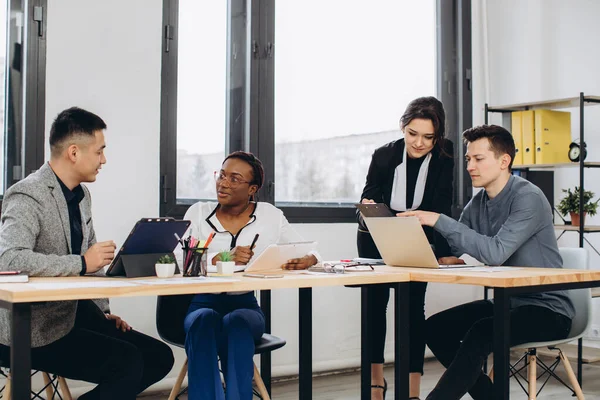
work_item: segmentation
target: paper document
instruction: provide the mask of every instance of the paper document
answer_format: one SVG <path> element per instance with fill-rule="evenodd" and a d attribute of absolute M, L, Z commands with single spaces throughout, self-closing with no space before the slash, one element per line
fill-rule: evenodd
<path fill-rule="evenodd" d="M 518 267 L 511 267 L 495 266 L 493 267 L 479 266 L 477 267 L 455 268 L 448 268 L 438 269 L 443 271 L 462 272 L 484 272 L 491 273 L 496 272 L 513 271 L 523 269 Z"/>
<path fill-rule="evenodd" d="M 108 280 L 100 282 L 98 281 L 91 281 L 87 282 L 85 281 L 59 282 L 33 282 L 27 283 L 28 287 L 32 287 L 41 290 L 60 290 L 65 289 L 88 288 L 107 288 L 130 287 L 139 286 L 135 283 L 111 280 L 107 279 Z"/>
<path fill-rule="evenodd" d="M 205 277 L 187 277 L 185 278 L 167 278 L 159 279 L 137 280 L 135 282 L 142 285 L 157 285 L 198 284 L 223 283 L 228 282 L 234 282 L 239 281 L 239 279 L 229 278 Z"/>

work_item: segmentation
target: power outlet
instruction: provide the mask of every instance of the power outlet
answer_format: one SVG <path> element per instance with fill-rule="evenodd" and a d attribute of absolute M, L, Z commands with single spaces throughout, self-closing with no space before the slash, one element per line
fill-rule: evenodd
<path fill-rule="evenodd" d="M 600 325 L 592 325 L 590 329 L 587 334 L 588 337 L 592 339 L 599 340 L 600 340 Z"/>

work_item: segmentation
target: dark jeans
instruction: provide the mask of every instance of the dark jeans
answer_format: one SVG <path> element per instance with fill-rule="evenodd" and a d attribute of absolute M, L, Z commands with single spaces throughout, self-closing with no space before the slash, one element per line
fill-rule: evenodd
<path fill-rule="evenodd" d="M 474 400 L 492 399 L 493 393 L 493 384 L 487 375 L 482 372 L 483 362 L 493 350 L 493 322 L 494 306 L 490 301 L 480 300 L 455 307 L 434 315 L 427 320 L 425 326 L 427 344 L 437 358 L 447 369 L 432 392 L 428 395 L 427 400 L 452 400 L 461 398 L 468 392 Z M 557 340 L 566 338 L 570 330 L 572 319 L 541 306 L 521 306 L 510 311 L 510 346 L 531 342 Z"/>
<path fill-rule="evenodd" d="M 124 400 L 135 399 L 137 394 L 164 377 L 172 368 L 174 361 L 172 352 L 169 346 L 159 340 L 135 331 L 123 332 L 116 328 L 115 321 L 106 319 L 103 312 L 90 300 L 78 301 L 78 309 L 74 327 L 66 336 L 48 345 L 31 349 L 33 369 L 47 372 L 71 379 L 91 382 L 97 384 L 94 389 L 79 397 L 80 400 L 93 400 L 97 399 L 114 400 Z M 3 346 L 3 360 L 9 352 L 9 347 Z"/>

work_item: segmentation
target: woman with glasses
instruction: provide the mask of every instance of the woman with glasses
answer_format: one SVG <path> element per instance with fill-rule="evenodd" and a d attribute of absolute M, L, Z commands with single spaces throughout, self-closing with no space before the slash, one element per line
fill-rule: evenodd
<path fill-rule="evenodd" d="M 235 293 L 207 294 L 195 294 L 184 322 L 186 337 L 185 347 L 188 359 L 189 399 L 235 399 L 252 400 L 253 359 L 255 344 L 265 332 L 264 316 L 252 292 Z M 247 265 L 255 253 L 260 254 L 269 244 L 303 241 L 302 237 L 294 231 L 281 211 L 269 203 L 253 201 L 254 196 L 264 183 L 264 173 L 261 161 L 252 154 L 238 151 L 230 154 L 225 158 L 220 171 L 215 171 L 217 202 L 199 202 L 189 208 L 184 218 L 191 221 L 189 234 L 199 239 L 205 239 L 214 231 L 215 235 L 209 245 L 208 254 L 209 262 L 213 264 L 219 261 L 219 251 L 229 250 L 236 265 Z M 286 269 L 304 269 L 318 263 L 316 253 L 290 260 L 282 267 Z M 226 389 L 225 397 L 218 366 L 220 358 Z"/>
<path fill-rule="evenodd" d="M 404 134 L 404 138 L 388 143 L 374 151 L 361 198 L 361 203 L 383 203 L 396 212 L 418 209 L 439 212 L 450 216 L 453 192 L 453 144 L 445 138 L 445 113 L 442 103 L 434 97 L 421 97 L 410 102 L 400 120 L 400 128 Z M 390 285 L 371 285 L 368 287 L 369 325 L 372 329 L 371 364 L 372 399 L 384 399 L 387 387 L 383 372 L 386 329 L 386 313 L 390 292 Z M 415 282 L 410 284 L 410 331 L 411 345 L 409 357 L 410 371 L 410 399 L 419 399 L 425 347 L 424 334 L 424 308 L 426 283 Z M 359 256 L 367 258 L 381 258 L 376 246 L 359 212 L 357 212 L 358 223 L 357 244 Z M 445 239 L 431 228 L 424 227 L 426 235 L 438 258 L 451 255 L 449 247 Z"/>

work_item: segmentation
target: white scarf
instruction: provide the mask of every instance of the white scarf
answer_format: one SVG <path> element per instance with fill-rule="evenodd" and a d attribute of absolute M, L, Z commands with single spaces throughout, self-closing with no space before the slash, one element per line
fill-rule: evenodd
<path fill-rule="evenodd" d="M 415 187 L 412 207 L 407 209 L 406 204 L 407 166 L 407 156 L 406 145 L 404 146 L 402 162 L 396 167 L 391 195 L 390 207 L 394 210 L 401 211 L 415 210 L 420 206 L 423 199 L 424 191 L 427 178 L 429 164 L 432 156 L 430 151 L 426 156 L 420 167 Z"/>

